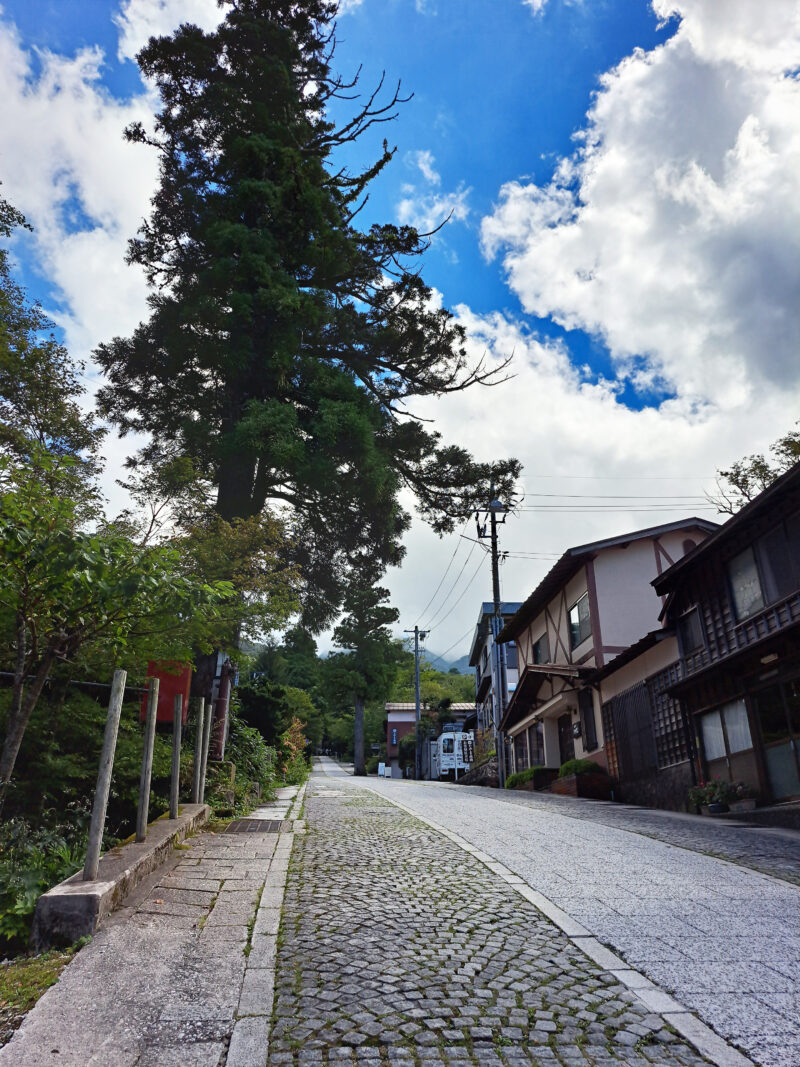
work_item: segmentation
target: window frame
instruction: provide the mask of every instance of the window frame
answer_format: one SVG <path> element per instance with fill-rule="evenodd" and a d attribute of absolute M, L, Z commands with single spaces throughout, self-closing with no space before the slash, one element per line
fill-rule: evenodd
<path fill-rule="evenodd" d="M 578 706 L 582 728 L 583 747 L 586 752 L 593 752 L 600 748 L 597 730 L 597 723 L 595 711 L 593 690 L 587 687 L 578 691 Z M 591 729 L 588 728 L 591 723 Z"/>
<path fill-rule="evenodd" d="M 588 590 L 581 594 L 568 610 L 567 615 L 570 637 L 570 649 L 574 650 L 586 641 L 592 634 L 591 615 Z M 581 631 L 581 622 L 579 605 L 585 600 L 586 602 L 586 610 L 585 621 L 588 627 L 585 633 Z M 578 609 L 578 615 L 577 638 L 573 629 L 572 612 Z"/>
<path fill-rule="evenodd" d="M 538 665 L 550 662 L 550 658 L 549 637 L 546 629 L 541 635 L 532 645 L 532 661 L 534 665 Z M 541 646 L 546 652 L 546 659 L 538 658 L 537 651 Z"/>

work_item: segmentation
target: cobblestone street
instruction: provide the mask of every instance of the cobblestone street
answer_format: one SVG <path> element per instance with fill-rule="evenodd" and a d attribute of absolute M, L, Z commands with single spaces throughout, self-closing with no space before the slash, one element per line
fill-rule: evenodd
<path fill-rule="evenodd" d="M 398 808 L 369 793 L 314 779 L 305 798 L 309 834 L 296 840 L 286 889 L 269 1064 L 359 1063 L 528 1065 L 533 1064 L 699 1064 L 704 1060 L 666 1028 L 660 1015 L 649 1013 L 630 991 L 586 957 L 565 935 L 479 861 Z"/>
<path fill-rule="evenodd" d="M 459 787 L 445 783 L 424 783 L 371 779 L 370 788 L 454 833 L 503 864 L 658 986 L 765 1067 L 797 1067 L 800 1062 L 800 891 L 797 885 L 706 854 L 711 843 L 717 853 L 744 849 L 747 833 L 761 864 L 769 851 L 771 865 L 780 863 L 791 877 L 798 869 L 798 835 L 713 825 L 707 820 L 585 802 L 548 804 L 563 799 Z M 344 775 L 331 781 L 355 783 Z M 330 774 L 343 774 L 329 765 Z"/>

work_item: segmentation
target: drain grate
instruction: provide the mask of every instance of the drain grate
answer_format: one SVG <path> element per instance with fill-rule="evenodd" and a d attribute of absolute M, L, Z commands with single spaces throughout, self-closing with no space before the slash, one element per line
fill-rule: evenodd
<path fill-rule="evenodd" d="M 277 833 L 291 828 L 291 822 L 287 820 L 268 820 L 246 819 L 239 819 L 231 822 L 224 833 L 263 833 L 268 832 Z"/>

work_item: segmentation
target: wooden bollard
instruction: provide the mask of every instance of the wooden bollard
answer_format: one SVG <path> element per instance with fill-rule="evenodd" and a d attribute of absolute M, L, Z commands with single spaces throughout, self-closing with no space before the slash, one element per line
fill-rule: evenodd
<path fill-rule="evenodd" d="M 203 744 L 199 798 L 198 803 L 204 803 L 205 796 L 206 776 L 211 734 L 213 726 L 214 712 L 214 702 L 212 698 L 209 702 L 206 712 L 206 718 L 204 726 L 203 739 Z"/>
<path fill-rule="evenodd" d="M 173 733 L 172 756 L 170 800 L 170 819 L 177 819 L 179 810 L 179 789 L 182 719 L 183 697 L 179 694 L 175 696 L 173 719 Z"/>
<path fill-rule="evenodd" d="M 147 833 L 154 744 L 157 717 L 158 699 L 160 682 L 158 678 L 148 678 L 148 700 L 144 735 L 136 829 L 136 841 L 141 842 L 145 841 Z"/>
<path fill-rule="evenodd" d="M 202 772 L 202 759 L 204 743 L 204 714 L 205 702 L 204 698 L 200 698 L 197 716 L 194 754 L 192 788 L 192 804 L 200 803 L 200 795 Z"/>
<path fill-rule="evenodd" d="M 94 880 L 97 875 L 108 802 L 118 730 L 127 674 L 126 670 L 116 670 L 114 674 L 96 788 L 92 810 L 83 880 L 87 881 Z"/>

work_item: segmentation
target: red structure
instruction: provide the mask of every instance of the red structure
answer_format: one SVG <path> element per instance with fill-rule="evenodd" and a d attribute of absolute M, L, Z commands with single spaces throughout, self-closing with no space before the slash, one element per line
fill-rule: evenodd
<path fill-rule="evenodd" d="M 180 694 L 183 698 L 182 715 L 182 723 L 187 724 L 189 697 L 192 675 L 191 664 L 179 661 L 149 661 L 147 671 L 148 677 L 158 678 L 160 683 L 157 713 L 157 723 L 172 723 L 175 697 Z M 140 710 L 140 721 L 146 721 L 147 693 L 142 698 Z"/>

